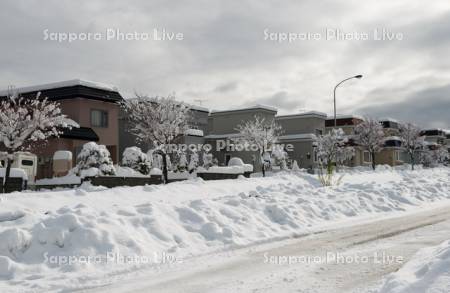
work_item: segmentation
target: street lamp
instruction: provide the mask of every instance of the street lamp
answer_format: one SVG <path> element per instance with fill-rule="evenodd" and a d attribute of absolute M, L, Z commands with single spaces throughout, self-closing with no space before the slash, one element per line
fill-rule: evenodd
<path fill-rule="evenodd" d="M 351 77 L 350 77 L 343 80 L 338 83 L 334 88 L 334 125 L 335 129 L 337 126 L 337 122 L 336 107 L 336 90 L 338 87 L 340 85 L 346 81 L 356 78 L 354 79 L 360 79 L 364 76 L 360 75 L 356 75 Z"/>

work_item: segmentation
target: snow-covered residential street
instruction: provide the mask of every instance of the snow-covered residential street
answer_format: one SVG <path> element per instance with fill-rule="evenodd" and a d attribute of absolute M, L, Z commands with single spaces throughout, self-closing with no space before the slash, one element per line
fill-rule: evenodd
<path fill-rule="evenodd" d="M 328 292 L 330 288 L 340 292 L 374 290 L 381 286 L 383 277 L 401 267 L 403 263 L 395 257 L 410 258 L 419 248 L 436 245 L 450 238 L 450 169 L 440 168 L 411 171 L 394 170 L 386 167 L 375 171 L 356 171 L 346 174 L 341 185 L 334 187 L 321 187 L 316 176 L 300 172 L 282 172 L 267 178 L 242 178 L 235 180 L 203 181 L 198 179 L 164 185 L 107 189 L 85 185 L 76 190 L 29 192 L 2 195 L 0 205 L 0 292 L 64 292 L 78 290 L 133 292 L 189 292 L 272 291 Z M 306 257 L 317 257 L 329 253 L 329 257 L 347 255 L 352 259 L 361 254 L 372 255 L 377 250 L 379 257 L 390 264 L 382 266 L 363 259 L 351 264 L 336 264 Z M 273 263 L 284 260 L 283 256 L 291 258 L 292 265 Z"/>

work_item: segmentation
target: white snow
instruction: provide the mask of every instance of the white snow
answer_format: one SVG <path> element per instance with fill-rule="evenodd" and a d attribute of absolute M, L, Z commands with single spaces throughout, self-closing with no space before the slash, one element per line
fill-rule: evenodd
<path fill-rule="evenodd" d="M 10 175 L 11 178 L 21 178 L 24 180 L 28 180 L 28 178 L 27 174 L 24 169 L 18 168 L 11 168 Z M 5 177 L 6 172 L 6 168 L 0 168 L 0 177 L 3 178 Z"/>
<path fill-rule="evenodd" d="M 60 177 L 48 178 L 37 180 L 35 184 L 38 185 L 55 185 L 74 184 L 79 184 L 81 183 L 81 179 L 80 177 L 75 175 L 76 174 L 68 174 L 68 175 Z"/>
<path fill-rule="evenodd" d="M 73 190 L 5 194 L 0 197 L 0 224 L 0 292 L 34 292 L 67 291 L 106 284 L 118 278 L 123 274 L 153 267 L 157 264 L 103 262 L 95 257 L 104 256 L 110 252 L 118 252 L 122 256 L 154 258 L 155 254 L 167 253 L 181 260 L 194 256 L 272 241 L 314 231 L 327 224 L 344 225 L 371 219 L 397 215 L 405 211 L 421 210 L 439 202 L 450 202 L 450 168 L 425 169 L 414 171 L 383 168 L 374 172 L 360 171 L 345 175 L 341 185 L 336 187 L 321 187 L 316 177 L 302 172 L 279 172 L 271 177 L 228 180 L 206 181 L 195 179 L 164 185 L 112 188 L 94 187 L 87 184 Z M 69 264 L 66 259 L 74 255 L 74 260 Z M 94 259 L 90 262 L 85 261 L 88 256 Z M 60 259 L 60 265 L 53 262 Z"/>
<path fill-rule="evenodd" d="M 67 160 L 71 161 L 73 157 L 73 155 L 71 151 L 66 151 L 60 150 L 62 151 L 57 151 L 54 153 L 53 160 Z"/>
<path fill-rule="evenodd" d="M 211 173 L 230 174 L 243 174 L 244 172 L 244 166 L 229 166 L 225 167 L 219 166 L 212 166 L 207 169 L 202 167 L 200 167 L 197 169 L 197 173 Z"/>
<path fill-rule="evenodd" d="M 398 271 L 392 274 L 388 277 L 380 291 L 380 293 L 417 293 L 450 292 L 450 239 L 438 246 L 425 248 L 421 250 L 407 263 Z"/>
<path fill-rule="evenodd" d="M 79 79 L 72 79 L 74 80 L 69 80 L 58 82 L 43 84 L 34 86 L 24 87 L 14 89 L 14 92 L 21 93 L 35 92 L 40 91 L 53 89 L 65 87 L 75 86 L 79 85 L 94 88 L 110 91 L 118 92 L 118 88 L 114 86 L 109 85 L 102 83 L 90 81 Z M 10 94 L 11 90 L 0 90 L 0 96 L 4 96 Z"/>
<path fill-rule="evenodd" d="M 185 135 L 195 136 L 202 137 L 204 136 L 204 134 L 203 130 L 199 129 L 194 129 L 190 128 L 185 131 Z"/>
<path fill-rule="evenodd" d="M 249 164 L 244 164 L 244 163 L 241 158 L 237 157 L 234 157 L 230 159 L 228 163 L 228 166 L 238 166 L 242 167 L 244 172 L 253 172 L 253 165 Z"/>

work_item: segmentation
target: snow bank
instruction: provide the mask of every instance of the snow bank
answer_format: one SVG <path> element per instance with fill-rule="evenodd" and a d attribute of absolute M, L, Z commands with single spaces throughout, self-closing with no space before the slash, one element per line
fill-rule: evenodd
<path fill-rule="evenodd" d="M 387 170 L 355 173 L 344 177 L 342 185 L 335 187 L 321 187 L 315 176 L 300 172 L 279 172 L 271 177 L 229 180 L 205 181 L 199 178 L 170 184 L 107 189 L 85 185 L 81 188 L 72 190 L 40 192 L 26 192 L 1 195 L 0 216 L 6 221 L 0 221 L 0 281 L 0 292 L 30 292 L 69 291 L 95 285 L 102 285 L 117 279 L 122 273 L 155 267 L 159 263 L 125 263 L 105 262 L 103 258 L 96 262 L 97 257 L 113 253 L 133 257 L 147 257 L 153 260 L 155 255 L 168 254 L 180 260 L 197 255 L 270 241 L 314 231 L 328 224 L 346 221 L 350 223 L 358 222 L 365 218 L 378 218 L 414 209 L 422 209 L 428 205 L 437 202 L 450 204 L 450 169 L 441 168 L 416 171 Z M 67 257 L 75 257 L 75 261 L 67 262 Z M 82 262 L 89 257 L 94 259 L 89 262 Z"/>
<path fill-rule="evenodd" d="M 243 174 L 244 172 L 244 166 L 233 166 L 223 167 L 217 166 L 213 166 L 207 169 L 202 167 L 200 167 L 197 169 L 197 173 L 211 173 L 230 174 Z"/>
<path fill-rule="evenodd" d="M 438 246 L 426 248 L 421 250 L 407 263 L 398 271 L 390 275 L 385 282 L 380 292 L 381 293 L 413 293 L 450 292 L 450 239 Z"/>

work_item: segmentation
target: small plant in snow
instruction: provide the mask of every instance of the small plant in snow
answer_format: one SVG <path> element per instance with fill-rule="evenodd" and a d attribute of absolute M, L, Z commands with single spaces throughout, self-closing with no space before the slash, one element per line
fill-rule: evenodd
<path fill-rule="evenodd" d="M 354 147 L 347 146 L 348 140 L 342 129 L 333 129 L 330 133 L 318 137 L 316 143 L 316 151 L 319 163 L 319 179 L 323 186 L 329 186 L 340 182 L 341 178 L 338 179 L 337 182 L 333 182 L 334 170 L 337 165 L 341 164 L 350 159 L 354 156 Z"/>
<path fill-rule="evenodd" d="M 292 165 L 292 171 L 300 171 L 300 169 L 298 165 L 297 160 L 294 160 L 293 164 Z"/>
<path fill-rule="evenodd" d="M 111 160 L 109 151 L 107 149 L 104 145 L 99 145 L 94 142 L 90 142 L 85 144 L 77 157 L 77 164 L 75 172 L 80 177 L 86 176 L 109 175 L 115 175 L 115 171 L 112 160 Z"/>
<path fill-rule="evenodd" d="M 187 158 L 186 153 L 182 151 L 178 151 L 175 155 L 174 170 L 176 172 L 185 172 L 188 168 L 188 162 Z"/>
<path fill-rule="evenodd" d="M 359 145 L 365 148 L 371 154 L 372 158 L 372 167 L 374 171 L 376 167 L 375 160 L 376 154 L 382 150 L 384 143 L 385 134 L 382 125 L 377 120 L 370 118 L 365 118 L 365 120 L 356 126 L 354 130 L 355 138 L 355 142 Z"/>
<path fill-rule="evenodd" d="M 266 167 L 266 163 L 270 165 L 270 158 L 265 158 L 266 152 L 273 147 L 278 140 L 278 136 L 279 136 L 281 132 L 281 128 L 274 120 L 270 121 L 266 121 L 266 119 L 255 116 L 253 120 L 251 120 L 239 125 L 236 129 L 239 133 L 240 137 L 235 140 L 238 142 L 254 146 L 256 146 L 259 151 L 260 158 L 262 167 L 262 172 L 264 178 L 265 175 Z"/>
<path fill-rule="evenodd" d="M 122 165 L 126 167 L 128 167 L 142 174 L 147 175 L 149 174 L 152 167 L 151 161 L 145 153 L 143 153 L 139 147 L 129 147 L 124 150 L 122 161 Z"/>
<path fill-rule="evenodd" d="M 415 159 L 418 152 L 423 149 L 424 143 L 424 137 L 420 135 L 421 131 L 418 127 L 413 124 L 409 123 L 399 124 L 400 136 L 402 139 L 402 145 L 405 149 L 408 154 L 409 154 L 411 162 L 412 170 L 414 170 L 415 163 Z"/>
<path fill-rule="evenodd" d="M 286 151 L 280 146 L 279 145 L 275 145 L 272 151 L 273 165 L 276 166 L 280 167 L 281 170 L 285 170 L 287 169 L 287 165 L 288 155 Z"/>

